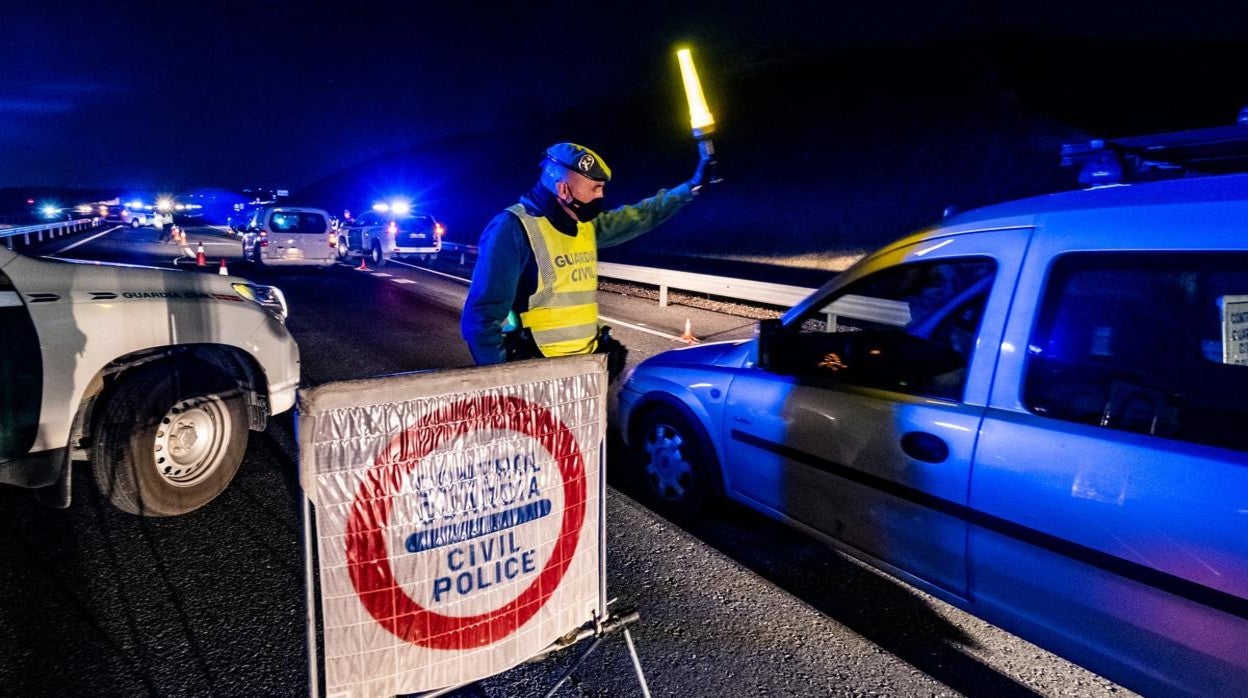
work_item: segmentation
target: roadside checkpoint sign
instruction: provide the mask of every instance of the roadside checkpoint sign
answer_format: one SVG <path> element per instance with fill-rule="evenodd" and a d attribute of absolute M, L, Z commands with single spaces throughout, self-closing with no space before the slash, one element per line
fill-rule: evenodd
<path fill-rule="evenodd" d="M 387 696 L 436 690 L 500 673 L 540 653 L 558 638 L 606 614 L 601 561 L 603 447 L 607 377 L 601 355 L 467 369 L 416 373 L 324 385 L 300 391 L 298 421 L 301 481 L 314 515 L 316 563 L 310 556 L 309 613 L 313 689 L 317 689 L 316 619 L 323 628 L 323 682 L 328 696 Z"/>

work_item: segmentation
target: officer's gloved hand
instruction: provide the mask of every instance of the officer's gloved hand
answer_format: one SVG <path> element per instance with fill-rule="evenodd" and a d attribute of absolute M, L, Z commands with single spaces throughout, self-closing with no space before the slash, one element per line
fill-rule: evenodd
<path fill-rule="evenodd" d="M 693 176 L 690 181 L 694 194 L 700 194 L 703 186 L 717 183 L 722 180 L 716 174 L 716 161 L 713 157 L 705 156 L 700 159 Z"/>

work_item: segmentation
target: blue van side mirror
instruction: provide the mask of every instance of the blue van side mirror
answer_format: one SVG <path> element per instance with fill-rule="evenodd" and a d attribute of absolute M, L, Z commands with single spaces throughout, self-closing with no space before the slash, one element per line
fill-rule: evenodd
<path fill-rule="evenodd" d="M 756 330 L 756 348 L 757 354 L 755 362 L 757 367 L 766 368 L 772 364 L 772 347 L 776 336 L 779 332 L 783 325 L 781 319 L 761 319 L 758 324 Z"/>

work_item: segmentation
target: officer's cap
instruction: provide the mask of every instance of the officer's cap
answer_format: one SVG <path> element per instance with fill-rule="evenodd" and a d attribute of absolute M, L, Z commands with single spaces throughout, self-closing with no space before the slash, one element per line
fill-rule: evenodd
<path fill-rule="evenodd" d="M 546 150 L 546 155 L 548 159 L 572 171 L 577 172 L 594 181 L 605 182 L 609 181 L 611 177 L 611 170 L 602 159 L 593 151 L 579 144 L 566 142 L 553 145 Z"/>

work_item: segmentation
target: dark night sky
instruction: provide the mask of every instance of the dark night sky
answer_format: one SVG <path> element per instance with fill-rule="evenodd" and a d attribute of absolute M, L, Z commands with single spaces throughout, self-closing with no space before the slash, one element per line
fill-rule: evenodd
<path fill-rule="evenodd" d="M 193 186 L 236 187 L 258 185 L 295 188 L 370 157 L 456 131 L 497 126 L 521 111 L 546 113 L 625 94 L 657 89 L 677 71 L 671 50 L 681 40 L 691 43 L 703 71 L 740 72 L 832 47 L 889 45 L 982 35 L 1005 30 L 1113 38 L 1242 38 L 1248 34 L 1248 14 L 1235 3 L 1184 3 L 948 0 L 931 4 L 889 1 L 854 4 L 725 1 L 690 3 L 642 1 L 624 3 L 533 3 L 419 2 L 376 5 L 343 2 L 329 9 L 289 3 L 11 3 L 0 14 L 0 56 L 0 186 L 51 185 L 176 190 Z"/>

